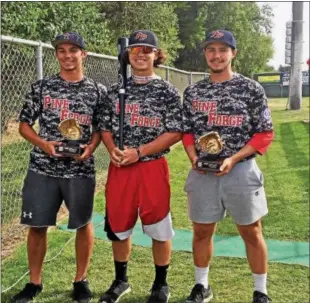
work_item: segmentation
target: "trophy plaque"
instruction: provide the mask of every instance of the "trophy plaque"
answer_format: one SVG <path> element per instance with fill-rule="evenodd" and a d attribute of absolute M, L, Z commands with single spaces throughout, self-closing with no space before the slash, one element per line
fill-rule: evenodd
<path fill-rule="evenodd" d="M 196 163 L 197 169 L 207 171 L 216 172 L 220 172 L 220 167 L 223 161 L 218 157 L 221 152 L 224 144 L 221 138 L 217 132 L 210 132 L 200 137 L 197 141 L 197 147 L 200 152 L 200 155 Z"/>
<path fill-rule="evenodd" d="M 78 156 L 82 154 L 83 150 L 80 146 L 80 139 L 82 135 L 82 131 L 80 126 L 76 120 L 74 119 L 66 119 L 61 122 L 58 126 L 58 128 L 62 136 L 64 137 L 63 144 L 55 147 L 56 153 L 58 153 L 68 157 Z"/>

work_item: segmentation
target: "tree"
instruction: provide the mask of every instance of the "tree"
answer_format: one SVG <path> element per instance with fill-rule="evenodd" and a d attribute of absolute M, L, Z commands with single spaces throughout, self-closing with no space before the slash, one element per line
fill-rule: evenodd
<path fill-rule="evenodd" d="M 260 8 L 255 2 L 185 2 L 187 4 L 175 9 L 179 19 L 180 31 L 184 36 L 180 36 L 182 44 L 185 44 L 185 40 L 188 40 L 191 33 L 180 20 L 185 14 L 196 17 L 193 18 L 192 24 L 198 23 L 198 31 L 200 35 L 196 36 L 196 42 L 194 48 L 190 45 L 186 45 L 185 49 L 179 53 L 179 57 L 176 63 L 179 68 L 204 71 L 207 67 L 203 57 L 201 43 L 205 37 L 202 40 L 201 29 L 203 24 L 206 33 L 216 29 L 226 29 L 232 31 L 237 41 L 238 54 L 233 64 L 235 70 L 245 75 L 250 76 L 262 68 L 273 56 L 272 40 L 270 35 L 272 25 L 271 21 L 272 13 L 270 6 L 266 5 Z M 195 31 L 194 27 L 191 31 Z"/>
<path fill-rule="evenodd" d="M 236 70 L 248 76 L 265 68 L 267 63 L 273 54 L 272 41 L 270 34 L 272 25 L 271 21 L 272 11 L 269 5 L 258 6 L 255 2 L 151 2 L 142 1 L 86 2 L 3 2 L 1 14 L 3 34 L 22 38 L 49 42 L 59 33 L 67 31 L 77 31 L 85 38 L 88 48 L 91 51 L 113 55 L 117 54 L 116 43 L 119 37 L 128 35 L 133 31 L 139 29 L 149 29 L 156 33 L 160 42 L 160 47 L 168 52 L 167 66 L 175 64 L 178 68 L 195 71 L 205 71 L 207 67 L 203 56 L 201 44 L 205 37 L 206 32 L 216 29 L 227 29 L 233 32 L 237 41 L 238 53 L 233 65 Z"/>
<path fill-rule="evenodd" d="M 168 52 L 168 57 L 165 64 L 170 64 L 177 58 L 177 50 L 182 47 L 182 46 L 178 37 L 178 20 L 177 16 L 174 12 L 174 7 L 168 2 L 147 2 L 134 1 L 130 2 L 99 2 L 101 12 L 108 21 L 108 27 L 113 38 L 111 48 L 114 47 L 114 55 L 116 55 L 116 44 L 115 44 L 119 37 L 128 36 L 133 31 L 140 29 L 146 29 L 151 30 L 158 36 L 160 47 L 164 49 Z"/>
<path fill-rule="evenodd" d="M 257 71 L 257 73 L 272 72 L 277 72 L 277 70 L 273 67 L 275 66 L 271 66 L 267 64 L 262 68 L 263 69 Z"/>
<path fill-rule="evenodd" d="M 86 41 L 88 49 L 92 51 L 109 52 L 109 49 L 105 46 L 109 45 L 111 37 L 107 27 L 107 22 L 100 13 L 96 2 L 7 2 L 3 4 L 1 12 L 2 23 L 1 26 L 2 34 L 32 40 L 40 40 L 44 42 L 50 42 L 57 34 L 69 31 L 75 31 L 81 34 Z"/>
<path fill-rule="evenodd" d="M 177 2 L 175 6 L 175 11 L 178 17 L 179 27 L 180 28 L 179 35 L 181 42 L 184 46 L 184 48 L 180 49 L 178 53 L 178 57 L 175 62 L 176 66 L 182 69 L 193 70 L 204 70 L 205 68 L 196 69 L 204 61 L 202 52 L 199 44 L 204 40 L 205 36 L 205 24 L 207 21 L 207 16 L 208 6 L 206 2 Z"/>

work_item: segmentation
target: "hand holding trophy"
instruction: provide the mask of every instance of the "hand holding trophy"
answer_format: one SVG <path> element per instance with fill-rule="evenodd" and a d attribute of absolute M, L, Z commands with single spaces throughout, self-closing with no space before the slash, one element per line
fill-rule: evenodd
<path fill-rule="evenodd" d="M 65 139 L 63 142 L 63 144 L 55 147 L 56 152 L 65 156 L 69 157 L 73 157 L 79 155 L 80 155 L 84 152 L 80 146 L 80 139 L 82 135 L 82 131 L 80 126 L 76 120 L 74 119 L 65 119 L 67 120 L 63 120 L 59 125 L 58 128 L 61 134 Z"/>
<path fill-rule="evenodd" d="M 224 143 L 221 138 L 217 132 L 210 132 L 200 137 L 197 141 L 197 147 L 201 154 L 196 163 L 197 169 L 207 171 L 215 172 L 219 172 L 222 161 L 219 159 L 219 155 L 223 148 Z"/>

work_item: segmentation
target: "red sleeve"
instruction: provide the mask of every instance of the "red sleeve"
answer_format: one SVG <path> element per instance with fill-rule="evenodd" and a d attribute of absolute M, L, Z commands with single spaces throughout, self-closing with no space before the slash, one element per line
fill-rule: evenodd
<path fill-rule="evenodd" d="M 183 134 L 182 142 L 183 142 L 184 147 L 186 147 L 190 145 L 195 145 L 195 141 L 194 134 Z"/>
<path fill-rule="evenodd" d="M 251 146 L 256 149 L 259 154 L 264 154 L 270 145 L 274 137 L 274 132 L 272 131 L 268 131 L 270 132 L 255 133 L 251 139 L 248 143 Z"/>

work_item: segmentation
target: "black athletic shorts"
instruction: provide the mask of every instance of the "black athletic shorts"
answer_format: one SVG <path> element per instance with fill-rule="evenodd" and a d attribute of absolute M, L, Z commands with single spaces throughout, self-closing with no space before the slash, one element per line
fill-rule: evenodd
<path fill-rule="evenodd" d="M 51 177 L 33 172 L 34 171 L 29 170 L 25 179 L 22 194 L 22 205 L 21 224 L 23 224 L 35 227 L 55 226 L 57 214 L 63 201 L 65 202 L 65 204 L 69 211 L 68 229 L 74 229 L 79 228 L 90 222 L 92 216 L 95 186 L 95 178 L 74 178 L 68 179 Z"/>

